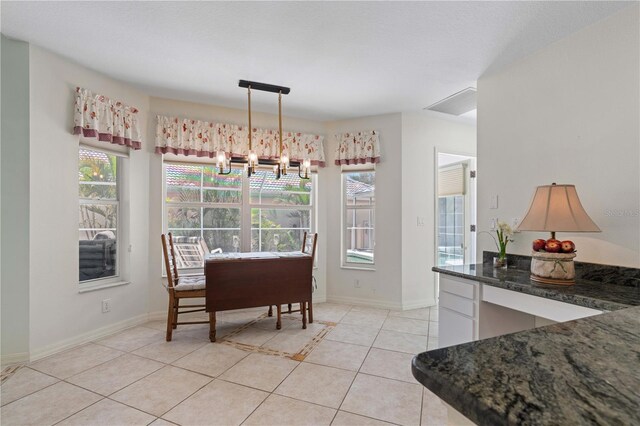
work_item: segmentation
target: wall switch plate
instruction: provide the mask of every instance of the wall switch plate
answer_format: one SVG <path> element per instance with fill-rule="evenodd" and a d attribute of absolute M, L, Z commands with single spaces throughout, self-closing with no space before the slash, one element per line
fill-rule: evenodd
<path fill-rule="evenodd" d="M 498 207 L 498 195 L 492 195 L 490 201 L 490 209 L 497 209 Z"/>
<path fill-rule="evenodd" d="M 512 219 L 512 228 L 515 234 L 521 232 L 516 228 L 519 226 L 521 219 L 518 217 L 516 217 Z"/>
<path fill-rule="evenodd" d="M 111 299 L 106 299 L 102 300 L 102 313 L 107 313 L 111 311 Z"/>

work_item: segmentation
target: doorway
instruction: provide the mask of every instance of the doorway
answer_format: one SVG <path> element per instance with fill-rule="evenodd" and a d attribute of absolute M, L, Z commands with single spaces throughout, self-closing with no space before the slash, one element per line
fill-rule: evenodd
<path fill-rule="evenodd" d="M 441 267 L 476 263 L 476 235 L 475 231 L 476 217 L 476 183 L 475 172 L 476 160 L 475 156 L 457 153 L 443 152 L 437 152 L 436 158 L 435 225 L 435 265 Z"/>

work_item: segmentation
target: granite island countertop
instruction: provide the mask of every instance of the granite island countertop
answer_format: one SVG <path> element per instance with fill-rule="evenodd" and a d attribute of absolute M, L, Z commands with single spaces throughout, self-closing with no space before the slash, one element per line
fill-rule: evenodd
<path fill-rule="evenodd" d="M 542 284 L 530 280 L 528 269 L 494 269 L 490 263 L 432 268 L 437 272 L 479 282 L 483 284 L 609 312 L 599 315 L 430 351 L 419 354 L 412 360 L 412 373 L 418 381 L 471 420 L 481 425 L 512 424 L 538 425 L 591 424 L 640 424 L 640 282 L 638 269 L 585 264 L 582 273 L 592 279 L 578 277 L 574 286 L 562 286 Z"/>
<path fill-rule="evenodd" d="M 640 306 L 640 279 L 635 286 L 628 278 L 624 286 L 607 282 L 600 282 L 577 278 L 574 285 L 564 286 L 538 283 L 530 280 L 530 274 L 529 270 L 513 269 L 497 269 L 489 264 L 472 264 L 467 265 L 440 267 L 432 267 L 433 271 L 449 275 L 481 282 L 488 285 L 581 306 L 606 311 L 613 311 L 634 306 Z"/>
<path fill-rule="evenodd" d="M 640 424 L 640 306 L 580 319 L 422 353 L 412 360 L 412 373 L 417 380 L 453 407 L 479 425 L 515 424 L 523 425 L 626 424 Z"/>

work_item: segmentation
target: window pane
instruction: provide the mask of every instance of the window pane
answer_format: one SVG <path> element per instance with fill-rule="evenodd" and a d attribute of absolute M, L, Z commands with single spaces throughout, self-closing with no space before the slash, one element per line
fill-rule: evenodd
<path fill-rule="evenodd" d="M 464 264 L 464 199 L 462 195 L 454 196 L 440 197 L 438 201 L 439 208 L 438 251 L 438 266 Z"/>
<path fill-rule="evenodd" d="M 362 173 L 348 173 L 344 174 L 347 205 L 373 205 L 375 201 L 375 172 L 364 172 Z"/>
<path fill-rule="evenodd" d="M 209 251 L 210 252 L 214 250 L 220 249 L 224 252 L 241 252 L 240 235 L 240 229 L 235 230 L 207 230 L 203 231 L 204 241 L 206 244 Z"/>
<path fill-rule="evenodd" d="M 346 253 L 345 254 L 346 263 L 374 264 L 375 232 L 375 172 L 354 172 L 343 174 L 343 187 L 346 205 L 345 210 L 345 233 L 344 237 Z"/>
<path fill-rule="evenodd" d="M 195 165 L 167 164 L 165 168 L 166 180 L 166 201 L 171 202 L 200 202 L 200 191 L 202 176 L 202 166 Z"/>
<path fill-rule="evenodd" d="M 108 200 L 117 200 L 117 157 L 103 152 L 79 149 L 79 197 L 84 198 Z"/>
<path fill-rule="evenodd" d="M 203 202 L 208 203 L 237 203 L 241 202 L 242 194 L 241 190 L 226 189 L 226 190 L 213 189 L 209 189 L 205 188 L 203 191 Z"/>
<path fill-rule="evenodd" d="M 240 228 L 240 223 L 241 217 L 239 208 L 204 208 L 204 213 L 203 228 Z"/>
<path fill-rule="evenodd" d="M 177 229 L 201 228 L 201 223 L 200 208 L 167 207 L 167 223 L 169 231 Z"/>
<path fill-rule="evenodd" d="M 347 262 L 362 263 L 373 263 L 374 241 L 374 209 L 361 209 L 347 208 L 346 213 L 347 233 L 346 237 L 347 257 Z"/>
<path fill-rule="evenodd" d="M 108 277 L 116 275 L 117 253 L 117 205 L 83 204 L 79 206 L 79 280 L 83 281 Z"/>
<path fill-rule="evenodd" d="M 311 214 L 310 210 L 276 209 L 258 209 L 254 208 L 252 211 L 252 251 L 296 251 L 300 250 L 304 231 L 310 232 L 310 218 Z"/>
<path fill-rule="evenodd" d="M 240 190 L 242 186 L 243 169 L 239 168 L 233 168 L 230 174 L 226 175 L 217 174 L 217 168 L 213 166 L 203 166 L 204 179 L 203 180 L 203 186 L 206 188 L 229 189 L 235 189 Z"/>
<path fill-rule="evenodd" d="M 307 206 L 311 205 L 311 192 L 312 184 L 311 180 L 304 180 L 299 177 L 296 170 L 291 170 L 288 174 L 283 176 L 279 179 L 275 179 L 275 175 L 272 171 L 262 170 L 258 170 L 250 179 L 251 202 L 259 204 L 294 205 L 303 205 Z"/>
<path fill-rule="evenodd" d="M 208 203 L 240 203 L 242 199 L 242 169 L 233 169 L 229 175 L 221 175 L 217 173 L 217 169 L 213 166 L 203 166 L 203 202 Z"/>

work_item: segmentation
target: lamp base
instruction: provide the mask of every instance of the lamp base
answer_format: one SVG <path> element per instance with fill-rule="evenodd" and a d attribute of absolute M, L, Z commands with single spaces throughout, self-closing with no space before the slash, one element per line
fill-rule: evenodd
<path fill-rule="evenodd" d="M 573 285 L 575 284 L 575 280 L 571 280 L 559 279 L 540 277 L 533 274 L 530 275 L 530 280 L 546 284 L 563 285 L 570 286 L 568 285 Z"/>
<path fill-rule="evenodd" d="M 575 283 L 575 269 L 573 261 L 576 255 L 575 253 L 560 253 L 538 252 L 532 252 L 531 269 L 531 280 L 547 284 L 566 285 L 571 285 Z"/>

